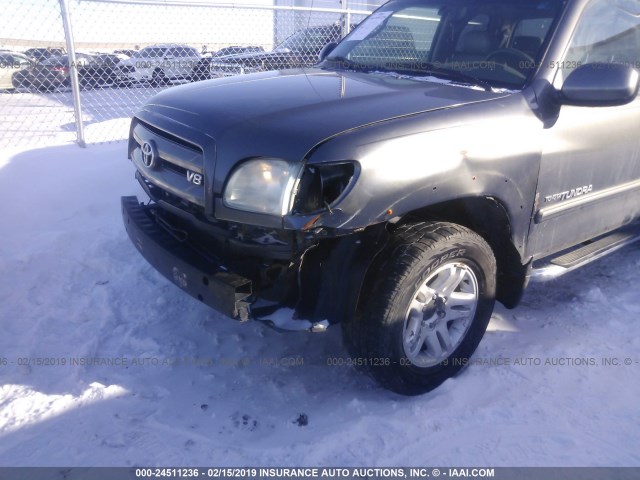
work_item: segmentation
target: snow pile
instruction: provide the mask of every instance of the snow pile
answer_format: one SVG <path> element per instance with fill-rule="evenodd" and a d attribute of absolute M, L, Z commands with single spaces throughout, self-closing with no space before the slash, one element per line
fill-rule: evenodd
<path fill-rule="evenodd" d="M 518 308 L 510 312 L 499 306 L 471 367 L 430 394 L 415 398 L 403 398 L 378 388 L 373 382 L 340 363 L 346 357 L 337 327 L 321 334 L 279 333 L 257 322 L 240 324 L 221 316 L 184 294 L 149 267 L 130 243 L 121 225 L 119 196 L 140 193 L 122 143 L 81 149 L 71 145 L 0 155 L 0 465 L 60 466 L 135 465 L 159 466 L 218 465 L 323 466 L 640 465 L 640 298 L 637 285 L 640 250 L 635 246 L 556 282 L 531 288 Z"/>

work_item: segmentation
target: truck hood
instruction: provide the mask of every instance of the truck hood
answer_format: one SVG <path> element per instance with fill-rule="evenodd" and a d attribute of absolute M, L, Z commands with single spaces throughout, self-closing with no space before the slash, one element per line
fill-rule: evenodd
<path fill-rule="evenodd" d="M 348 131 L 395 118 L 501 98 L 509 94 L 486 91 L 452 84 L 447 81 L 434 78 L 416 80 L 384 74 L 332 71 L 314 68 L 260 73 L 199 82 L 168 89 L 151 99 L 138 116 L 170 131 L 187 129 L 206 136 L 215 142 L 216 158 L 215 178 L 217 183 L 224 179 L 232 167 L 240 160 L 255 156 L 265 156 L 283 158 L 291 161 L 302 160 L 313 147 L 332 137 Z"/>

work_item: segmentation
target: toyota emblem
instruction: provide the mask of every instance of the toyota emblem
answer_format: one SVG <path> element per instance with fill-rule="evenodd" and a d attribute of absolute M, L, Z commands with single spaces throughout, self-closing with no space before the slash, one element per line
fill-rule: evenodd
<path fill-rule="evenodd" d="M 141 151 L 142 151 L 142 160 L 145 166 L 152 169 L 155 165 L 157 160 L 157 152 L 155 146 L 152 141 L 143 143 Z"/>

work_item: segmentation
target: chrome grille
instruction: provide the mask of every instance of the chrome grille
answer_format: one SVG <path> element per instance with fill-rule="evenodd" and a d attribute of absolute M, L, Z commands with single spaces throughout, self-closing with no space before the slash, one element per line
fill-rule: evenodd
<path fill-rule="evenodd" d="M 135 119 L 132 135 L 132 147 L 130 155 L 136 167 L 149 182 L 188 202 L 204 207 L 204 181 L 197 185 L 189 181 L 187 173 L 192 172 L 204 176 L 204 163 L 202 149 L 197 146 Z M 143 160 L 142 146 L 146 143 L 153 144 L 156 157 L 153 166 L 147 166 Z"/>

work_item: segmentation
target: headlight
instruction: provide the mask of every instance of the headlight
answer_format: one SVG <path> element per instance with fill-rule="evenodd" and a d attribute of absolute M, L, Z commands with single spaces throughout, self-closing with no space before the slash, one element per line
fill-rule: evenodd
<path fill-rule="evenodd" d="M 226 206 L 247 211 L 277 215 L 285 215 L 290 212 L 292 201 L 292 194 L 302 167 L 301 162 L 291 163 L 284 160 L 266 158 L 247 161 L 239 166 L 232 174 L 224 191 L 223 201 Z"/>

